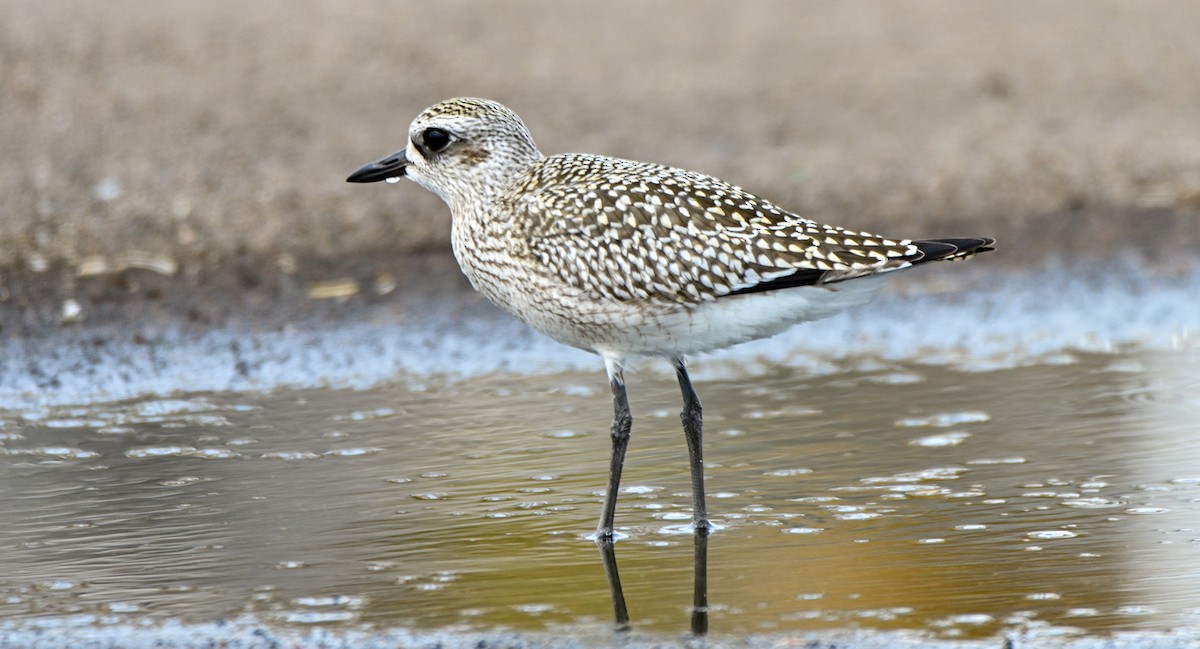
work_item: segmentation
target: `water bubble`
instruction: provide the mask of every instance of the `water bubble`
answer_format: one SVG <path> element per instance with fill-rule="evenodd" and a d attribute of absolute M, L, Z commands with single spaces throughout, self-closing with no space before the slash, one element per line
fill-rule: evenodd
<path fill-rule="evenodd" d="M 991 623 L 995 621 L 994 617 L 990 615 L 981 613 L 963 614 L 955 615 L 945 618 L 944 622 L 951 625 L 982 625 Z"/>
<path fill-rule="evenodd" d="M 376 454 L 382 452 L 383 448 L 373 447 L 362 447 L 356 448 L 337 449 L 328 451 L 323 455 L 338 457 L 356 457 Z"/>
<path fill-rule="evenodd" d="M 441 500 L 447 498 L 449 494 L 444 492 L 428 492 L 426 493 L 418 493 L 412 494 L 412 498 L 420 500 Z"/>
<path fill-rule="evenodd" d="M 293 461 L 298 460 L 311 460 L 320 458 L 321 456 L 314 453 L 302 451 L 278 451 L 263 453 L 260 458 L 265 459 Z"/>
<path fill-rule="evenodd" d="M 1118 507 L 1126 503 L 1119 500 L 1112 500 L 1100 497 L 1086 497 L 1084 498 L 1075 498 L 1062 501 L 1061 504 L 1069 507 L 1085 509 Z"/>
<path fill-rule="evenodd" d="M 640 485 L 635 485 L 624 488 L 622 492 L 626 494 L 649 494 L 659 492 L 663 490 L 663 487 Z"/>
<path fill-rule="evenodd" d="M 1061 599 L 1061 594 L 1050 592 L 1043 592 L 1041 593 L 1033 593 L 1026 595 L 1025 599 L 1035 601 L 1049 601 Z"/>
<path fill-rule="evenodd" d="M 183 476 L 179 478 L 163 480 L 158 483 L 161 485 L 171 487 L 186 486 L 208 481 L 215 480 L 215 478 L 209 477 Z"/>
<path fill-rule="evenodd" d="M 50 428 L 64 429 L 71 428 L 97 428 L 105 426 L 108 422 L 101 420 L 65 418 L 63 419 L 49 419 L 42 422 L 43 426 Z"/>
<path fill-rule="evenodd" d="M 554 606 L 551 604 L 542 604 L 528 604 L 514 605 L 513 608 L 517 611 L 531 615 L 540 615 L 554 610 Z"/>
<path fill-rule="evenodd" d="M 972 435 L 965 432 L 949 432 L 943 434 L 924 437 L 910 441 L 908 445 L 923 447 L 942 447 L 955 446 L 960 444 Z"/>
<path fill-rule="evenodd" d="M 392 177 L 389 177 L 384 180 L 389 184 L 394 184 L 398 183 L 401 179 L 400 177 L 396 176 Z"/>
<path fill-rule="evenodd" d="M 544 437 L 555 439 L 566 439 L 586 436 L 587 434 L 583 432 L 571 430 L 562 430 L 544 434 Z"/>
<path fill-rule="evenodd" d="M 157 447 L 145 447 L 127 450 L 125 454 L 128 458 L 136 459 L 143 459 L 161 457 L 181 457 L 195 453 L 197 449 L 190 446 L 161 446 Z"/>
<path fill-rule="evenodd" d="M 879 517 L 882 515 L 876 512 L 852 512 L 854 513 L 839 514 L 835 516 L 837 519 L 850 521 L 855 520 L 867 520 Z"/>
<path fill-rule="evenodd" d="M 805 527 L 795 527 L 791 528 L 788 528 L 783 531 L 788 534 L 816 534 L 825 531 L 825 528 Z"/>
<path fill-rule="evenodd" d="M 982 524 L 962 524 L 954 527 L 955 530 L 962 531 L 971 531 L 986 530 L 989 526 Z"/>
<path fill-rule="evenodd" d="M 940 413 L 925 417 L 904 418 L 896 421 L 896 426 L 907 427 L 947 427 L 961 424 L 985 422 L 991 419 L 990 415 L 981 411 L 965 411 L 961 412 Z"/>
<path fill-rule="evenodd" d="M 290 612 L 285 614 L 284 618 L 287 622 L 297 624 L 324 624 L 334 622 L 344 622 L 354 620 L 358 615 L 351 611 L 305 611 L 303 612 Z"/>
<path fill-rule="evenodd" d="M 1144 507 L 1135 507 L 1126 509 L 1125 512 L 1131 514 L 1157 514 L 1166 513 L 1170 511 L 1169 509 L 1160 507 L 1142 506 Z"/>
<path fill-rule="evenodd" d="M 762 473 L 765 475 L 775 477 L 791 477 L 799 475 L 805 475 L 813 473 L 813 469 L 803 468 L 791 468 L 789 469 L 781 469 Z"/>
<path fill-rule="evenodd" d="M 366 602 L 364 598 L 355 596 L 335 595 L 336 596 L 314 597 L 300 597 L 293 600 L 294 604 L 299 606 L 314 607 L 343 606 L 350 607 L 360 607 Z"/>
<path fill-rule="evenodd" d="M 216 408 L 212 403 L 200 399 L 190 400 L 165 399 L 144 402 L 140 403 L 134 408 L 134 412 L 141 417 L 151 417 L 210 411 Z"/>
<path fill-rule="evenodd" d="M 225 448 L 205 448 L 199 449 L 189 455 L 197 457 L 208 459 L 227 459 L 241 457 L 241 453 Z"/>
<path fill-rule="evenodd" d="M 100 456 L 98 452 L 84 450 L 73 447 L 40 447 L 32 449 L 32 454 L 42 457 L 51 457 L 63 459 L 93 459 Z"/>
<path fill-rule="evenodd" d="M 1078 536 L 1077 533 L 1065 530 L 1044 530 L 1040 531 L 1034 531 L 1026 533 L 1026 536 L 1032 539 L 1048 540 L 1074 538 Z"/>

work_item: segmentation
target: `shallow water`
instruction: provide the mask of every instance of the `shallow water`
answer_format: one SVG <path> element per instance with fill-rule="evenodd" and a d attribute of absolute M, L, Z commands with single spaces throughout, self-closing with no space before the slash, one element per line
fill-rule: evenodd
<path fill-rule="evenodd" d="M 588 631 L 611 625 L 613 613 L 600 553 L 586 537 L 594 528 L 607 469 L 609 398 L 600 366 L 592 373 L 484 376 L 454 382 L 428 378 L 361 391 L 283 391 L 268 395 L 227 393 L 109 404 L 0 411 L 0 616 L 12 620 L 82 614 L 99 623 L 150 618 L 208 621 L 246 614 L 289 625 Z M 947 637 L 981 637 L 1011 628 L 1048 624 L 1104 632 L 1121 629 L 1167 629 L 1200 624 L 1200 440 L 1200 351 L 1053 355 L 1037 365 L 980 372 L 867 360 L 842 360 L 815 374 L 785 367 L 696 383 L 705 405 L 709 510 L 719 527 L 708 544 L 709 628 L 722 633 L 853 627 L 930 630 Z M 681 633 L 688 629 L 694 567 L 686 455 L 678 420 L 678 391 L 667 369 L 651 362 L 629 378 L 635 425 L 618 511 L 617 559 L 633 627 L 648 632 Z"/>

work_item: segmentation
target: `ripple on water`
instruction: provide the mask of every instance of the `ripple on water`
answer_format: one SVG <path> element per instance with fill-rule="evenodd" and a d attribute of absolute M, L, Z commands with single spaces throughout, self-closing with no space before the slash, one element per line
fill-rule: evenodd
<path fill-rule="evenodd" d="M 801 475 L 805 475 L 813 473 L 813 470 L 808 468 L 789 468 L 764 472 L 763 475 L 775 477 L 791 477 Z"/>
<path fill-rule="evenodd" d="M 261 459 L 273 460 L 296 461 L 313 460 L 320 459 L 322 456 L 316 453 L 301 451 L 274 451 L 262 453 L 259 457 Z"/>
<path fill-rule="evenodd" d="M 334 457 L 359 457 L 377 454 L 383 452 L 384 449 L 377 447 L 357 447 L 353 448 L 335 449 L 324 453 L 325 456 Z"/>
<path fill-rule="evenodd" d="M 205 412 L 215 410 L 217 406 L 204 399 L 192 399 L 188 400 L 172 399 L 163 399 L 140 402 L 134 406 L 133 412 L 140 417 L 157 417 L 189 413 Z"/>
<path fill-rule="evenodd" d="M 940 428 L 972 423 L 977 423 L 990 421 L 991 417 L 988 413 L 981 411 L 964 411 L 956 412 L 939 413 L 923 417 L 915 417 L 903 418 L 895 422 L 898 427 L 935 427 Z"/>
<path fill-rule="evenodd" d="M 1126 505 L 1126 501 L 1101 497 L 1084 497 L 1082 498 L 1072 498 L 1061 501 L 1061 505 L 1074 508 L 1085 509 L 1093 509 L 1118 507 Z"/>
<path fill-rule="evenodd" d="M 168 457 L 181 457 L 190 455 L 198 450 L 194 447 L 190 446 L 170 445 L 166 446 L 160 446 L 144 447 L 127 450 L 124 454 L 131 459 L 142 459 Z"/>
<path fill-rule="evenodd" d="M 1150 515 L 1168 513 L 1170 509 L 1161 507 L 1145 506 L 1128 508 L 1124 511 L 1129 514 L 1144 515 Z"/>
<path fill-rule="evenodd" d="M 42 458 L 61 460 L 86 460 L 98 458 L 102 455 L 98 452 L 67 446 L 48 446 L 26 449 L 15 448 L 9 449 L 0 448 L 0 454 L 15 456 L 27 455 Z"/>
<path fill-rule="evenodd" d="M 969 433 L 958 431 L 923 437 L 912 440 L 908 443 L 913 446 L 926 447 L 930 448 L 956 446 L 963 442 L 971 436 Z"/>
<path fill-rule="evenodd" d="M 1066 530 L 1042 530 L 1027 532 L 1026 536 L 1031 539 L 1042 540 L 1050 540 L 1076 538 L 1078 534 L 1074 532 Z"/>

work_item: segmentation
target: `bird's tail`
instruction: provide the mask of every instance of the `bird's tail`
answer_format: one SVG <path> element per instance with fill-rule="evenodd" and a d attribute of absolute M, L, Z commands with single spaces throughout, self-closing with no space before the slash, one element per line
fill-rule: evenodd
<path fill-rule="evenodd" d="M 922 263 L 930 261 L 954 261 L 967 259 L 981 252 L 993 251 L 995 242 L 994 238 L 982 237 L 975 238 L 957 238 L 918 240 L 913 242 L 923 254 L 922 258 L 912 263 Z"/>

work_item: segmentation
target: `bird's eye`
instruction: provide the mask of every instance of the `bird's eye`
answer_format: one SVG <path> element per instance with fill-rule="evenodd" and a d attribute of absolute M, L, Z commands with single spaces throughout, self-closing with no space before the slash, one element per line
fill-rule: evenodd
<path fill-rule="evenodd" d="M 430 152 L 437 153 L 448 147 L 451 141 L 451 135 L 446 131 L 439 128 L 428 128 L 422 134 L 422 143 Z"/>

